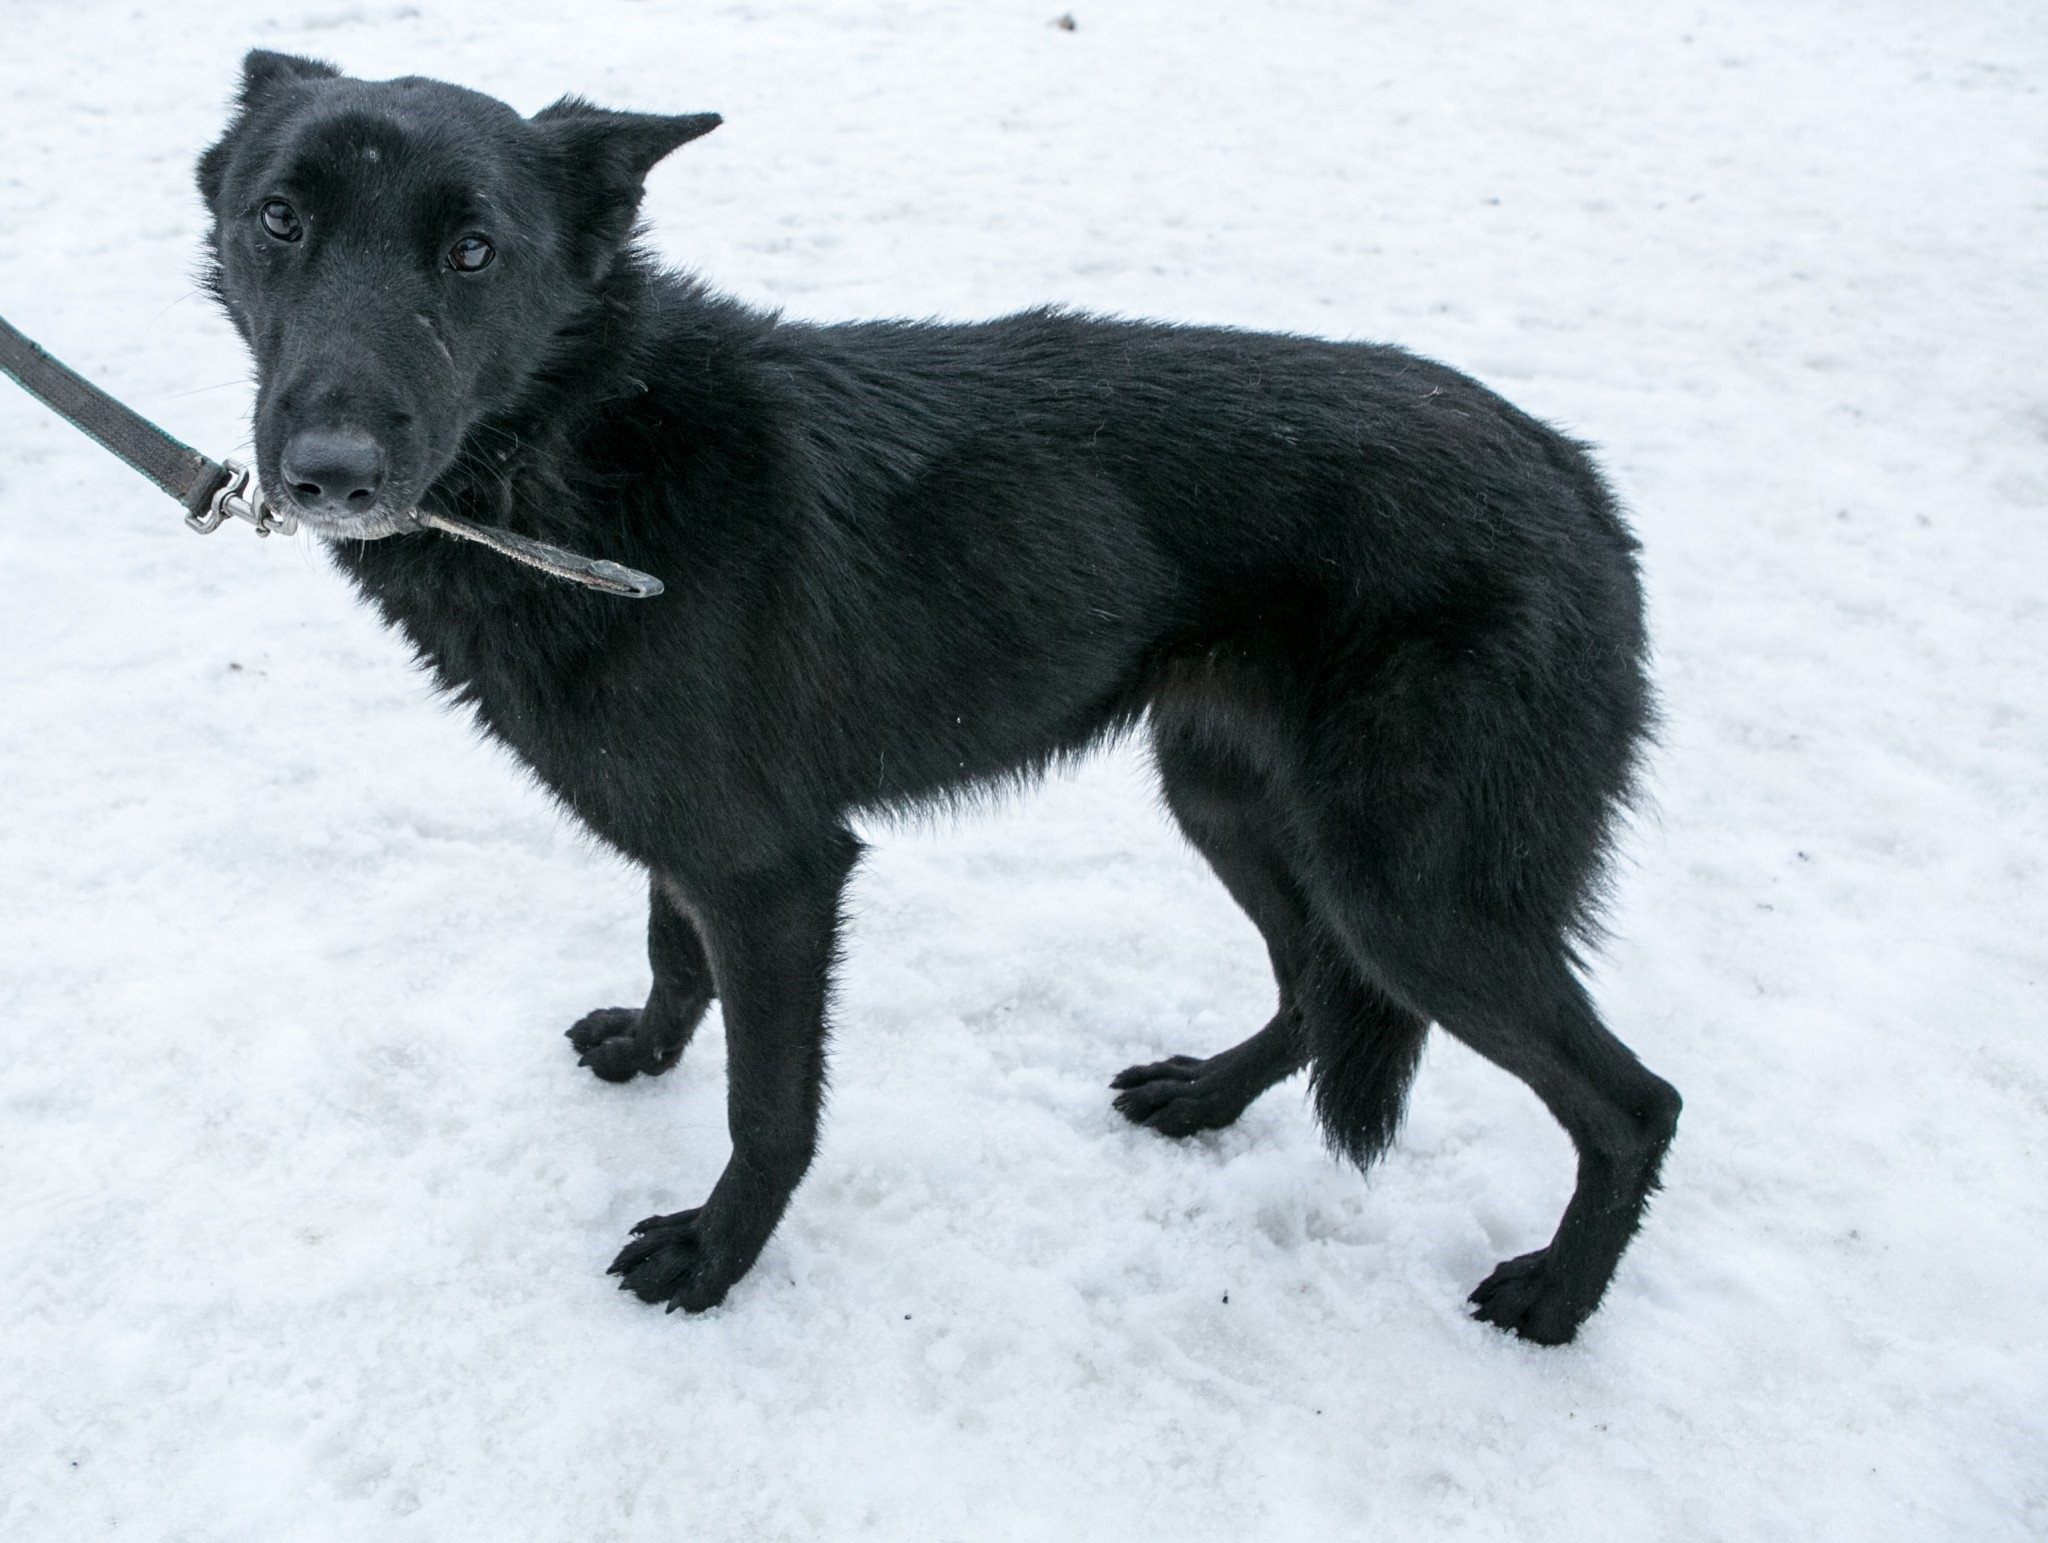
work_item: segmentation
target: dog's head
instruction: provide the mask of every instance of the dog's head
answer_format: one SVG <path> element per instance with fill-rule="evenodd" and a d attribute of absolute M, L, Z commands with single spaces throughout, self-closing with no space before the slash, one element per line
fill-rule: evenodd
<path fill-rule="evenodd" d="M 324 536 L 379 536 L 403 528 L 403 514 L 453 463 L 476 425 L 517 407 L 597 306 L 607 277 L 631 236 L 646 174 L 668 152 L 718 126 L 717 114 L 662 116 L 607 111 L 569 97 L 527 120 L 502 101 L 427 79 L 356 81 L 317 61 L 257 50 L 247 56 L 236 118 L 198 165 L 199 188 L 212 214 L 213 289 L 252 350 L 257 368 L 256 469 L 264 489 Z"/>

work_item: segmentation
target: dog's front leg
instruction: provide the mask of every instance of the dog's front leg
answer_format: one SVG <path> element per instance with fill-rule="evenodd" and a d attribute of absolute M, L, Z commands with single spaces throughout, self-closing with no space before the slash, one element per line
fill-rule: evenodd
<path fill-rule="evenodd" d="M 657 872 L 650 877 L 648 952 L 654 981 L 643 1008 L 611 1007 L 590 1012 L 566 1032 L 580 1062 L 606 1081 L 625 1082 L 638 1075 L 660 1075 L 676 1065 L 714 995 L 711 970 L 700 939 L 672 883 Z"/>
<path fill-rule="evenodd" d="M 815 1150 L 824 1076 L 825 1011 L 842 891 L 861 849 L 857 839 L 840 830 L 807 851 L 767 870 L 690 881 L 680 891 L 702 933 L 723 1007 L 728 1051 L 728 1120 L 733 1149 L 728 1164 L 705 1203 L 697 1209 L 644 1219 L 610 1268 L 642 1300 L 696 1313 L 716 1305 L 753 1264 L 779 1221 Z"/>

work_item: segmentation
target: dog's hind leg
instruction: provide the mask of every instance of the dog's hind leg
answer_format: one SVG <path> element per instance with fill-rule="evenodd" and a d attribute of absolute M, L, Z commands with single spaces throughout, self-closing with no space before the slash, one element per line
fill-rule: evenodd
<path fill-rule="evenodd" d="M 1326 934 L 1295 877 L 1279 788 L 1235 754 L 1207 745 L 1196 728 L 1162 715 L 1153 746 L 1168 806 L 1177 821 L 1263 935 L 1278 987 L 1280 1003 L 1272 1020 L 1249 1040 L 1208 1058 L 1181 1056 L 1128 1069 L 1113 1080 L 1117 1108 L 1134 1122 L 1173 1137 L 1229 1125 L 1263 1092 L 1310 1064 L 1316 1104 L 1335 1145 L 1364 1166 L 1392 1141 L 1429 1024 L 1396 1005 L 1358 974 L 1345 949 Z"/>
<path fill-rule="evenodd" d="M 1528 1086 L 1570 1135 L 1578 1157 L 1578 1185 L 1548 1246 L 1502 1264 L 1472 1294 L 1478 1317 L 1540 1344 L 1568 1342 L 1599 1303 L 1643 1214 L 1677 1124 L 1681 1099 L 1602 1024 L 1576 974 L 1569 938 L 1582 917 L 1627 743 L 1593 733 L 1582 698 L 1535 703 L 1467 658 L 1420 646 L 1383 664 L 1369 691 L 1340 702 L 1312 727 L 1302 786 L 1317 859 L 1304 875 L 1313 908 L 1362 973 L 1416 1019 L 1426 1017 Z M 1326 1123 L 1342 1118 L 1342 1105 L 1319 1099 Z"/>
<path fill-rule="evenodd" d="M 1675 1089 L 1647 1069 L 1600 1021 L 1562 946 L 1539 949 L 1488 926 L 1411 914 L 1399 928 L 1370 923 L 1360 929 L 1365 952 L 1393 994 L 1434 1018 L 1454 1037 L 1527 1084 L 1570 1135 L 1578 1156 L 1578 1185 L 1548 1246 L 1500 1264 L 1470 1297 L 1478 1317 L 1542 1345 L 1567 1342 L 1598 1305 L 1638 1227 L 1677 1124 L 1681 1101 Z"/>
<path fill-rule="evenodd" d="M 1570 1134 L 1578 1153 L 1578 1184 L 1549 1245 L 1500 1264 L 1470 1296 L 1478 1317 L 1540 1344 L 1566 1342 L 1599 1304 L 1641 1220 L 1677 1125 L 1682 1100 L 1673 1087 L 1650 1071 L 1603 1025 L 1561 952 L 1533 968 L 1522 1002 L 1510 1015 L 1470 1002 L 1455 1033 L 1469 1045 L 1527 1082 Z"/>
<path fill-rule="evenodd" d="M 676 1065 L 715 994 L 710 970 L 701 941 L 691 920 L 682 913 L 659 874 L 650 879 L 648 948 L 654 983 L 643 1008 L 612 1007 L 590 1012 L 566 1032 L 579 1060 L 603 1080 L 622 1083 L 638 1075 L 660 1075 Z"/>
<path fill-rule="evenodd" d="M 1112 1080 L 1116 1108 L 1132 1121 L 1174 1138 L 1229 1125 L 1260 1095 L 1301 1068 L 1303 1060 L 1299 1022 L 1291 998 L 1308 922 L 1306 905 L 1286 867 L 1260 807 L 1265 794 L 1262 775 L 1236 757 L 1204 745 L 1195 731 L 1162 712 L 1154 731 L 1154 756 L 1168 806 L 1180 826 L 1262 934 L 1279 990 L 1278 1010 L 1263 1029 L 1237 1046 L 1207 1058 L 1178 1055 L 1161 1062 L 1127 1068 Z"/>

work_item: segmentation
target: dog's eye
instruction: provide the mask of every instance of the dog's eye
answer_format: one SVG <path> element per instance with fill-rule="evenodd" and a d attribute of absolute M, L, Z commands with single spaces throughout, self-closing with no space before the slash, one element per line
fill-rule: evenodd
<path fill-rule="evenodd" d="M 264 202 L 258 214 L 265 229 L 276 240 L 287 242 L 295 242 L 301 238 L 303 231 L 300 220 L 289 204 L 280 199 L 274 199 Z"/>
<path fill-rule="evenodd" d="M 455 243 L 448 255 L 449 265 L 458 272 L 471 273 L 479 271 L 490 264 L 495 255 L 495 250 L 489 242 L 478 236 L 471 235 Z"/>

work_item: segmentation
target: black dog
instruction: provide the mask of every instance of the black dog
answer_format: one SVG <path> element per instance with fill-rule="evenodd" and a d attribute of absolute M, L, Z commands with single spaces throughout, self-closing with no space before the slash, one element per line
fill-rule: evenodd
<path fill-rule="evenodd" d="M 568 1032 L 585 1065 L 613 1081 L 671 1068 L 716 994 L 728 1033 L 731 1162 L 701 1208 L 644 1220 L 611 1269 L 642 1299 L 697 1312 L 720 1302 L 758 1257 L 813 1156 L 825 1069 L 826 1008 L 843 892 L 861 850 L 846 821 L 1019 779 L 1143 723 L 1174 815 L 1266 938 L 1280 998 L 1273 1020 L 1234 1050 L 1129 1069 L 1114 1080 L 1125 1116 L 1171 1136 L 1229 1124 L 1262 1091 L 1306 1065 L 1330 1141 L 1364 1165 L 1391 1141 L 1431 1021 L 1527 1082 L 1576 1142 L 1579 1184 L 1550 1246 L 1501 1265 L 1473 1295 L 1479 1316 L 1544 1344 L 1568 1340 L 1601 1299 L 1652 1191 L 1681 1101 L 1601 1025 L 1575 973 L 1607 845 L 1651 716 L 1634 542 L 1582 449 L 1455 372 L 1390 348 L 1033 312 L 983 324 L 798 325 L 747 310 L 655 265 L 632 242 L 644 176 L 719 119 L 611 113 L 569 98 L 526 120 L 497 100 L 426 79 L 364 83 L 311 60 L 251 53 L 234 124 L 200 162 L 218 296 L 256 356 L 261 483 L 332 539 L 337 560 L 453 692 L 597 834 L 650 871 L 652 992 L 644 1008 L 595 1011 Z M 420 501 L 646 568 L 669 581 L 663 598 L 632 603 L 571 588 L 392 518 Z"/>

